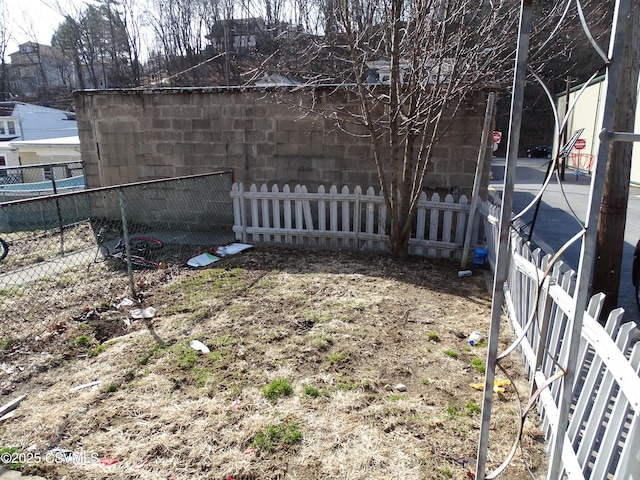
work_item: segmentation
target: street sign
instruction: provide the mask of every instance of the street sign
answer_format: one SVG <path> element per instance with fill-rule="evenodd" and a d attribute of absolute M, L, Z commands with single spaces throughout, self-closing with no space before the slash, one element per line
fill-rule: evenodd
<path fill-rule="evenodd" d="M 497 131 L 493 131 L 493 143 L 499 143 L 501 140 L 502 132 Z"/>
<path fill-rule="evenodd" d="M 574 149 L 580 150 L 584 149 L 586 145 L 586 141 L 584 139 L 580 138 L 575 141 Z"/>

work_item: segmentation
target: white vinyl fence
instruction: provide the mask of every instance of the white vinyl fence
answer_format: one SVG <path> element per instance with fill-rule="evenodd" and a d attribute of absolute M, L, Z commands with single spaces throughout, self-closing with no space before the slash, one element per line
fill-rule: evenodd
<path fill-rule="evenodd" d="M 571 412 L 562 455 L 564 473 L 568 479 L 640 479 L 640 334 L 634 322 L 623 324 L 623 309 L 618 309 L 611 313 L 604 327 L 597 321 L 605 295 L 599 294 L 592 297 L 584 317 Z M 564 333 L 570 330 L 576 305 L 572 296 L 575 285 L 575 272 L 558 263 L 549 267 L 551 256 L 538 250 L 531 252 L 526 242 L 514 234 L 511 238 L 509 274 L 505 288 L 505 300 L 509 318 L 517 336 L 524 336 L 520 346 L 527 371 L 532 383 L 532 392 L 547 384 L 567 363 L 568 346 Z M 561 387 L 561 378 L 543 389 L 538 399 L 538 409 L 547 439 L 553 439 L 558 422 L 558 404 Z M 485 203 L 480 208 L 484 218 L 490 264 L 494 264 L 497 250 L 499 207 Z"/>
<path fill-rule="evenodd" d="M 389 249 L 390 219 L 383 197 L 370 186 L 364 194 L 360 187 L 355 187 L 352 193 L 346 185 L 339 193 L 335 185 L 327 192 L 323 186 L 319 187 L 317 193 L 310 193 L 305 186 L 298 185 L 293 190 L 286 184 L 281 189 L 275 184 L 270 190 L 265 184 L 259 188 L 253 183 L 247 192 L 242 184 L 234 184 L 231 191 L 234 213 L 234 230 L 237 240 L 266 243 L 281 243 L 297 245 L 385 251 Z M 410 254 L 455 259 L 461 258 L 470 206 L 465 195 L 456 203 L 452 195 L 447 195 L 442 202 L 438 194 L 433 194 L 429 200 L 423 192 L 419 202 L 410 244 Z M 475 246 L 478 236 L 478 220 L 472 232 L 471 244 Z"/>

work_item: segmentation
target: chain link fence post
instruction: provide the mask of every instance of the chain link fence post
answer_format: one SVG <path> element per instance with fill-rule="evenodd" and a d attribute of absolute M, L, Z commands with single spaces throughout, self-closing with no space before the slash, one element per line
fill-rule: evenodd
<path fill-rule="evenodd" d="M 125 250 L 125 255 L 127 267 L 127 272 L 131 294 L 134 299 L 137 299 L 136 294 L 133 273 L 133 266 L 131 261 L 130 240 L 128 228 L 126 200 L 124 190 L 120 189 L 118 192 L 119 196 L 119 202 L 121 217 L 123 235 L 123 239 Z"/>

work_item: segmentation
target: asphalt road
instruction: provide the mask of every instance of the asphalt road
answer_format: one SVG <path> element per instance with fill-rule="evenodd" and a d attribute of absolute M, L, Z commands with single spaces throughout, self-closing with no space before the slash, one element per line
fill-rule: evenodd
<path fill-rule="evenodd" d="M 574 235 L 580 230 L 585 218 L 589 195 L 591 177 L 587 175 L 576 176 L 572 170 L 566 170 L 565 179 L 560 185 L 555 176 L 543 194 L 530 239 L 548 253 L 555 253 Z M 640 315 L 635 299 L 635 293 L 631 278 L 631 271 L 634 247 L 640 236 L 640 187 L 631 187 L 628 205 L 626 227 L 624 237 L 624 247 L 618 305 L 625 309 L 625 319 L 634 321 L 640 325 Z M 547 171 L 547 159 L 518 158 L 513 203 L 514 214 L 520 212 L 531 203 L 541 188 Z M 490 186 L 494 189 L 502 193 L 504 178 L 504 158 L 494 158 L 492 164 L 493 179 Z M 581 246 L 579 240 L 564 252 L 561 259 L 577 272 Z M 522 216 L 523 222 L 531 225 L 535 212 L 535 206 Z"/>

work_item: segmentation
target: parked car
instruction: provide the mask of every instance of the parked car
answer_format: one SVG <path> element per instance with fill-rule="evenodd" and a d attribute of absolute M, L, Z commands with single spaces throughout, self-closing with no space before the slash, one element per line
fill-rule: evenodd
<path fill-rule="evenodd" d="M 527 149 L 527 157 L 530 158 L 534 157 L 537 158 L 546 158 L 550 159 L 552 155 L 552 146 L 542 145 L 543 146 L 538 146 Z"/>

